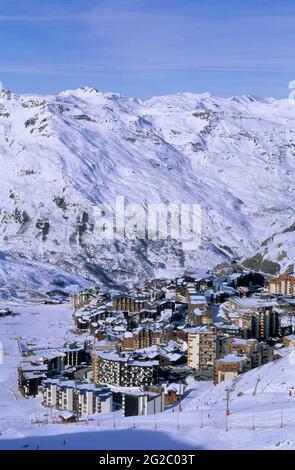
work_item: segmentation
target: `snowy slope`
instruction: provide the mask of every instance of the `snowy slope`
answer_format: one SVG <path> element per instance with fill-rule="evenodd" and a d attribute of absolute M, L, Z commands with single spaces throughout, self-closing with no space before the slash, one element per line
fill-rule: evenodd
<path fill-rule="evenodd" d="M 241 401 L 247 397 L 252 397 L 256 386 L 256 395 L 265 401 L 274 394 L 282 394 L 287 402 L 289 397 L 289 390 L 294 390 L 293 394 L 295 399 L 295 350 L 286 348 L 286 352 L 285 357 L 250 371 L 230 381 L 224 382 L 212 388 L 209 394 L 209 401 L 216 402 L 224 401 L 225 394 L 225 390 L 228 386 L 231 391 L 231 403 L 237 403 L 241 398 Z"/>
<path fill-rule="evenodd" d="M 66 425 L 44 422 L 50 415 L 49 410 L 41 406 L 41 397 L 26 399 L 18 391 L 16 367 L 21 359 L 16 339 L 21 337 L 26 341 L 33 338 L 42 344 L 54 341 L 57 345 L 76 338 L 71 331 L 72 324 L 72 313 L 70 304 L 63 305 L 15 306 L 14 310 L 20 315 L 0 319 L 0 338 L 3 349 L 3 363 L 0 363 L 0 449 L 36 449 L 38 445 L 40 450 L 47 449 L 222 449 L 295 449 L 295 369 L 294 350 L 289 350 L 284 358 L 251 371 L 236 379 L 213 386 L 211 382 L 195 382 L 192 378 L 181 404 L 182 411 L 178 413 L 178 406 L 168 409 L 163 413 L 145 417 L 123 418 L 120 412 L 104 414 L 88 423 L 70 424 Z M 226 401 L 225 387 L 230 388 L 229 403 L 230 414 L 226 423 L 225 417 Z M 58 411 L 53 411 L 52 418 L 59 415 Z M 252 394 L 258 381 L 256 395 Z M 37 419 L 44 424 L 33 423 Z"/>
<path fill-rule="evenodd" d="M 77 275 L 52 266 L 28 260 L 23 257 L 0 252 L 0 302 L 4 301 L 8 302 L 17 302 L 21 303 L 30 301 L 37 302 L 43 301 L 54 297 L 58 300 L 63 300 L 69 295 L 93 284 L 91 282 L 81 278 Z"/>
<path fill-rule="evenodd" d="M 294 216 L 295 116 L 294 102 L 290 100 L 274 101 L 247 96 L 224 99 L 205 94 L 180 94 L 155 98 L 145 101 L 136 100 L 112 93 L 101 93 L 88 87 L 63 92 L 54 96 L 19 96 L 4 89 L 0 94 L 0 250 L 23 255 L 30 260 L 52 265 L 81 276 L 109 283 L 114 279 L 121 283 L 133 278 L 179 273 L 189 265 L 205 264 L 211 266 L 232 256 L 247 258 L 258 252 L 284 269 L 289 265 L 293 257 L 293 237 L 291 233 L 286 256 L 280 249 L 270 246 L 266 254 L 261 243 L 292 225 Z M 94 207 L 101 202 L 113 208 L 116 194 L 125 196 L 127 202 L 152 203 L 199 203 L 202 207 L 202 246 L 193 252 L 182 251 L 178 243 L 168 241 L 96 240 L 93 233 Z"/>

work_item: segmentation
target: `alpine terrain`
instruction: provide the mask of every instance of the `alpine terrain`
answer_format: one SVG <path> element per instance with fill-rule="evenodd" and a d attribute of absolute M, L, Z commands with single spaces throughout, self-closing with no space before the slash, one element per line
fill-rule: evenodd
<path fill-rule="evenodd" d="M 263 99 L 250 96 L 219 98 L 206 93 L 201 95 L 186 93 L 154 98 L 144 101 L 129 98 L 113 93 L 102 93 L 86 87 L 75 90 L 65 91 L 53 96 L 17 95 L 7 90 L 0 91 L 0 201 L 0 281 L 2 285 L 16 286 L 25 273 L 27 287 L 51 290 L 86 284 L 94 280 L 106 285 L 119 284 L 153 275 L 177 275 L 185 267 L 205 264 L 209 267 L 237 257 L 246 266 L 272 274 L 289 269 L 294 259 L 295 211 L 295 101 Z M 202 209 L 202 244 L 194 251 L 182 250 L 181 243 L 173 240 L 113 239 L 96 239 L 94 228 L 95 207 L 100 204 L 113 208 L 116 196 L 124 196 L 126 203 L 140 203 L 145 208 L 148 203 L 198 203 Z"/>

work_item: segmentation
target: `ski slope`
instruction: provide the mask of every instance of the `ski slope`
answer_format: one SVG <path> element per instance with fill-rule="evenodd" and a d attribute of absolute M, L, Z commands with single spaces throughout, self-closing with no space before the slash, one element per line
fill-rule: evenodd
<path fill-rule="evenodd" d="M 163 413 L 147 417 L 123 418 L 119 412 L 102 415 L 78 424 L 50 424 L 55 415 L 50 416 L 50 412 L 40 404 L 41 398 L 24 399 L 17 389 L 17 381 L 16 368 L 20 358 L 17 342 L 18 338 L 35 338 L 58 341 L 71 340 L 74 336 L 72 332 L 71 308 L 69 304 L 60 305 L 17 305 L 16 310 L 21 314 L 11 318 L 0 319 L 0 338 L 4 352 L 4 360 L 0 367 L 0 449 L 178 449 L 295 449 L 295 364 L 293 351 L 286 349 L 284 358 L 251 371 L 232 381 L 215 386 L 210 382 L 200 382 L 190 381 L 181 405 L 182 411 L 176 406 L 168 409 Z M 230 414 L 226 422 L 226 387 L 230 388 L 229 401 Z M 256 395 L 252 394 L 257 384 Z M 50 423 L 44 424 L 47 419 Z"/>

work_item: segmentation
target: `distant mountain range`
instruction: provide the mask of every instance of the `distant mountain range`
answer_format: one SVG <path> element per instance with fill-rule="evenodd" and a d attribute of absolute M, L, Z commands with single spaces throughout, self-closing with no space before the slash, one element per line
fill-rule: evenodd
<path fill-rule="evenodd" d="M 129 98 L 113 93 L 101 93 L 92 88 L 84 88 L 69 90 L 53 96 L 17 95 L 5 89 L 0 92 L 0 249 L 7 262 L 0 258 L 0 286 L 24 284 L 22 266 L 31 266 L 31 286 L 38 286 L 34 279 L 36 262 L 45 278 L 50 268 L 57 272 L 70 273 L 65 283 L 76 289 L 77 279 L 101 282 L 106 285 L 122 284 L 150 276 L 174 276 L 189 266 L 212 266 L 238 257 L 246 266 L 274 274 L 291 268 L 295 256 L 295 101 L 267 99 L 245 96 L 224 99 L 207 94 L 184 93 L 154 98 L 144 101 Z M 183 251 L 179 243 L 169 240 L 96 240 L 93 234 L 93 210 L 97 204 L 114 205 L 116 195 L 124 196 L 127 202 L 141 203 L 145 208 L 147 203 L 199 203 L 202 208 L 202 244 L 196 251 Z"/>

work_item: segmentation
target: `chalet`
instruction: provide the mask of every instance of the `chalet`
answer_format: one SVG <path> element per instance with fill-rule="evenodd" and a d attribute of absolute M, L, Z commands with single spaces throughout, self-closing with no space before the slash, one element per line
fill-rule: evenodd
<path fill-rule="evenodd" d="M 176 403 L 180 401 L 183 395 L 184 389 L 184 388 L 183 384 L 177 383 L 170 383 L 165 386 L 165 405 L 168 406 Z"/>
<path fill-rule="evenodd" d="M 71 423 L 75 423 L 77 420 L 77 415 L 68 411 L 65 411 L 61 413 L 60 412 L 59 416 L 61 420 L 61 423 L 67 424 Z"/>

